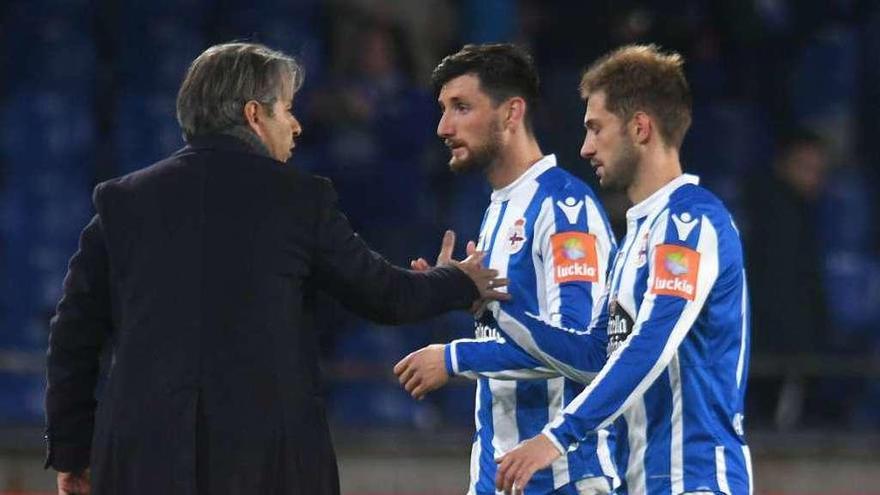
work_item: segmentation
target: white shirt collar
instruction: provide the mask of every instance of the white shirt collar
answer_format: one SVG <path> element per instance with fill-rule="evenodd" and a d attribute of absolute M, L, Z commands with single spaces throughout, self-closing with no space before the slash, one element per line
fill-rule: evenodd
<path fill-rule="evenodd" d="M 549 169 L 556 166 L 556 158 L 554 154 L 550 154 L 543 157 L 532 165 L 522 174 L 510 184 L 500 189 L 494 190 L 491 195 L 491 202 L 506 201 L 516 189 L 523 184 L 539 176 Z"/>
<path fill-rule="evenodd" d="M 683 174 L 669 182 L 644 200 L 628 209 L 626 214 L 627 220 L 634 220 L 646 216 L 667 203 L 670 195 L 681 186 L 688 184 L 698 185 L 700 180 L 698 176 L 690 174 Z"/>

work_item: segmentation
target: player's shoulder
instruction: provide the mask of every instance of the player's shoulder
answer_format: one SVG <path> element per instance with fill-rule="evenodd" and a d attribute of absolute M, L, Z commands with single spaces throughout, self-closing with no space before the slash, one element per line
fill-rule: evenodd
<path fill-rule="evenodd" d="M 684 225 L 704 219 L 710 223 L 718 233 L 725 232 L 734 234 L 736 230 L 732 215 L 722 200 L 712 192 L 706 188 L 696 184 L 686 184 L 679 188 L 670 195 L 668 207 L 670 219 L 677 225 Z"/>
<path fill-rule="evenodd" d="M 582 180 L 570 172 L 559 166 L 555 166 L 550 168 L 538 177 L 537 180 L 545 194 L 564 201 L 567 197 L 581 198 L 588 195 L 591 199 L 596 197 L 591 187 Z"/>
<path fill-rule="evenodd" d="M 725 215 L 729 215 L 729 211 L 721 199 L 712 192 L 706 188 L 697 184 L 684 184 L 671 193 L 669 197 L 668 206 L 671 214 L 681 214 L 687 212 L 694 214 L 713 216 L 720 214 Z"/>

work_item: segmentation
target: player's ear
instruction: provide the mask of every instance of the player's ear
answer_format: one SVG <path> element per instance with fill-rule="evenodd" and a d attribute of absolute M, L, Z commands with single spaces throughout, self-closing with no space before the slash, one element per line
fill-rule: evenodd
<path fill-rule="evenodd" d="M 505 128 L 512 128 L 523 123 L 526 110 L 526 103 L 524 99 L 520 97 L 512 97 L 507 102 L 507 113 L 505 121 Z"/>
<path fill-rule="evenodd" d="M 631 130 L 633 134 L 634 141 L 639 144 L 646 144 L 653 136 L 654 130 L 653 121 L 647 113 L 638 110 L 633 116 L 630 123 Z"/>

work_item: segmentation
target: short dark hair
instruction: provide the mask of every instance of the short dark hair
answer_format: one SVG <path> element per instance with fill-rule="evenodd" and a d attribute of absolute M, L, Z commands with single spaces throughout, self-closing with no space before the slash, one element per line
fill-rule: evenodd
<path fill-rule="evenodd" d="M 301 86 L 304 78 L 304 69 L 293 57 L 260 44 L 235 42 L 215 45 L 207 49 L 192 62 L 185 76 L 177 97 L 177 118 L 183 132 L 184 139 L 188 141 L 194 136 L 223 131 L 238 125 L 245 125 L 243 106 L 249 101 L 254 100 L 267 106 L 270 113 L 285 84 L 290 84 L 295 93 Z"/>
<path fill-rule="evenodd" d="M 481 90 L 485 92 L 496 106 L 512 97 L 520 97 L 525 100 L 527 108 L 524 118 L 526 128 L 531 132 L 532 128 L 531 116 L 537 106 L 539 94 L 539 77 L 532 56 L 524 49 L 511 43 L 495 43 L 493 44 L 467 44 L 459 51 L 442 59 L 431 75 L 431 79 L 435 95 L 439 95 L 441 89 L 447 82 L 462 75 L 471 74 L 479 78 Z"/>
<path fill-rule="evenodd" d="M 607 110 L 627 123 L 637 111 L 646 112 L 657 120 L 660 134 L 667 146 L 679 148 L 691 123 L 692 101 L 690 90 L 683 71 L 683 58 L 677 53 L 664 53 L 655 45 L 630 45 L 619 48 L 601 58 L 590 66 L 583 74 L 580 85 L 581 96 L 585 99 L 596 92 L 605 92 Z"/>

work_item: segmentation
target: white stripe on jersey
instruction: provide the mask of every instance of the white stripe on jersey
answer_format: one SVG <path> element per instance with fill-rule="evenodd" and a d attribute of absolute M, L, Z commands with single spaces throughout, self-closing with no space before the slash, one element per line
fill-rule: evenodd
<path fill-rule="evenodd" d="M 554 267 L 552 260 L 542 259 L 541 254 L 543 240 L 556 232 L 553 199 L 552 195 L 544 201 L 536 218 L 536 226 L 541 225 L 541 232 L 534 231 L 535 240 L 532 247 L 532 261 L 535 268 L 536 285 L 540 290 L 543 286 L 545 297 L 537 297 L 539 316 L 550 322 L 552 315 L 559 315 L 561 302 L 560 288 L 554 279 Z"/>
<path fill-rule="evenodd" d="M 684 459 L 683 432 L 682 398 L 681 383 L 681 370 L 677 351 L 669 365 L 669 377 L 672 394 L 671 431 L 670 454 L 670 475 L 673 493 L 682 493 L 684 490 L 684 474 L 683 469 Z"/>
<path fill-rule="evenodd" d="M 612 247 L 608 241 L 613 238 L 613 234 L 606 229 L 606 225 L 600 213 L 600 208 L 591 197 L 585 195 L 584 200 L 587 218 L 587 224 L 591 232 L 595 232 L 597 241 L 597 266 L 602 267 L 610 267 L 610 256 Z M 600 270 L 597 282 L 592 284 L 591 291 L 591 296 L 594 303 L 589 327 L 592 328 L 594 324 L 606 307 L 606 294 L 605 290 L 608 276 L 607 270 L 604 271 Z"/>
<path fill-rule="evenodd" d="M 748 481 L 749 485 L 748 490 L 749 495 L 754 494 L 753 481 L 752 461 L 751 459 L 750 450 L 747 445 L 743 445 L 742 450 L 748 476 Z"/>
<path fill-rule="evenodd" d="M 612 479 L 612 489 L 616 489 L 620 483 L 619 477 L 614 463 L 612 459 L 608 441 L 609 432 L 606 430 L 598 430 L 597 454 L 604 475 Z"/>
<path fill-rule="evenodd" d="M 480 468 L 479 463 L 481 448 L 481 441 L 479 436 L 476 436 L 476 439 L 472 445 L 470 464 L 470 483 L 467 495 L 476 495 L 476 485 L 479 479 L 479 472 Z"/>
<path fill-rule="evenodd" d="M 627 487 L 629 495 L 644 495 L 646 491 L 646 476 L 644 459 L 647 443 L 647 419 L 644 401 L 639 397 L 624 414 L 628 430 L 629 455 L 626 472 Z"/>
<path fill-rule="evenodd" d="M 516 381 L 496 380 L 489 379 L 488 383 L 492 394 L 492 418 L 494 435 L 492 440 L 492 444 L 496 457 L 502 455 L 515 447 L 519 442 L 519 438 L 516 414 Z"/>
<path fill-rule="evenodd" d="M 746 350 L 746 340 L 748 319 L 746 314 L 746 310 L 748 302 L 748 293 L 745 269 L 742 269 L 742 290 L 741 313 L 742 322 L 741 331 L 740 349 L 737 366 L 736 375 L 736 380 L 738 389 L 741 385 L 741 384 L 744 367 L 744 358 Z"/>
<path fill-rule="evenodd" d="M 565 381 L 563 377 L 558 377 L 547 380 L 548 391 L 548 395 L 551 399 L 548 405 L 548 417 L 553 418 L 562 410 L 563 406 L 564 386 Z M 557 489 L 569 483 L 570 479 L 569 469 L 568 456 L 563 455 L 551 464 L 553 475 L 553 488 Z"/>
<path fill-rule="evenodd" d="M 723 446 L 720 445 L 715 447 L 715 455 L 716 473 L 719 490 L 726 494 L 730 494 L 731 493 L 727 478 L 725 454 L 725 450 Z"/>
<path fill-rule="evenodd" d="M 451 346 L 450 353 L 450 358 L 453 374 L 459 374 L 459 368 L 457 355 L 456 348 L 456 342 L 454 341 L 449 344 Z"/>

